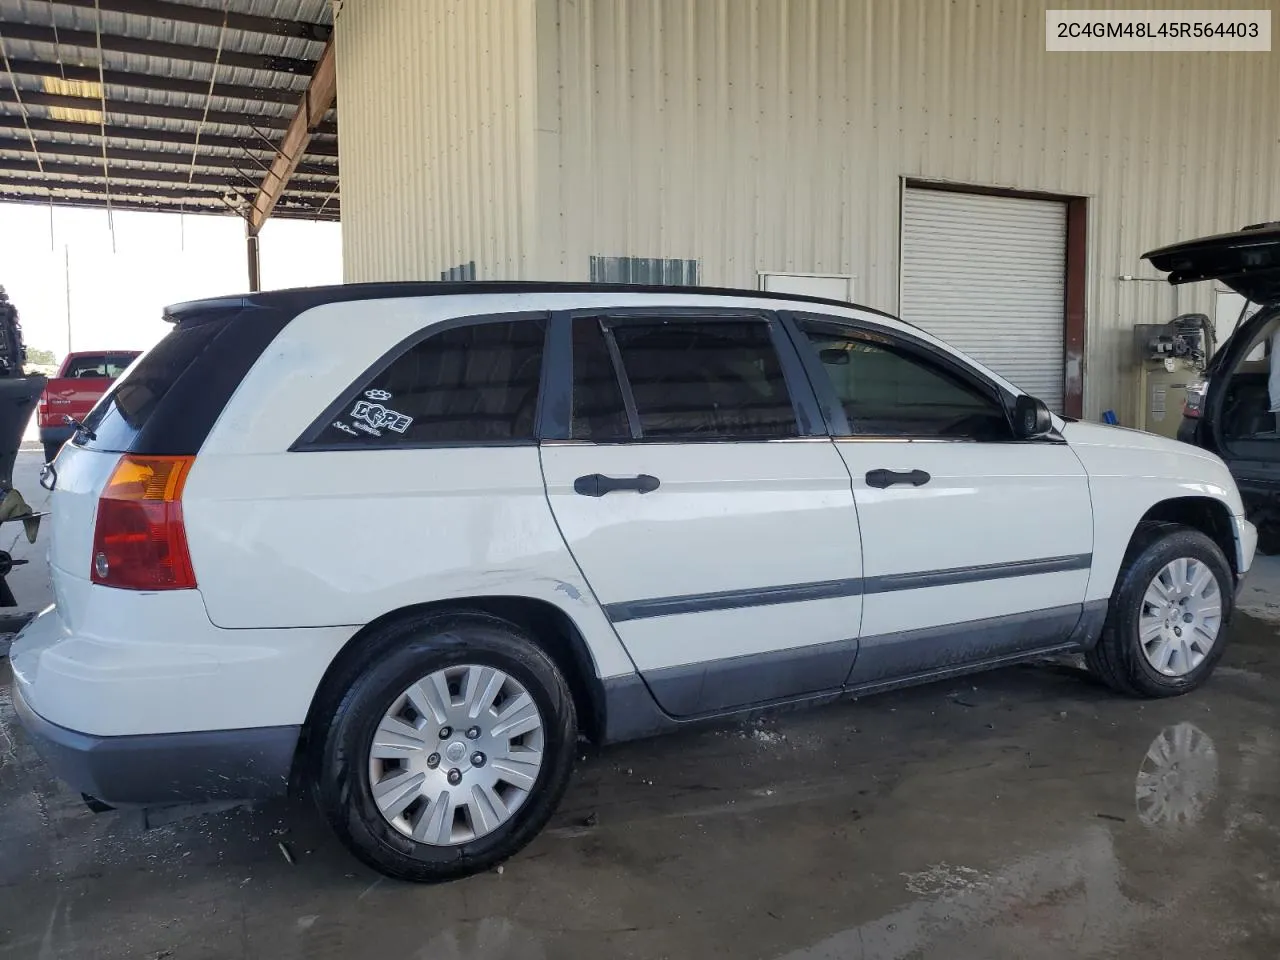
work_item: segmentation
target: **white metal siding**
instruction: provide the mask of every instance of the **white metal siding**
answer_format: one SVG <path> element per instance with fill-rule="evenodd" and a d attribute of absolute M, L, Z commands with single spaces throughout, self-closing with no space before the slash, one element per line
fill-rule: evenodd
<path fill-rule="evenodd" d="M 557 21 L 556 112 L 537 119 L 559 172 L 556 188 L 539 192 L 540 219 L 555 226 L 557 240 L 538 251 L 540 275 L 585 280 L 591 253 L 699 259 L 703 284 L 755 287 L 759 270 L 854 275 L 857 300 L 896 313 L 898 306 L 901 177 L 1088 197 L 1087 367 L 1085 413 L 1132 413 L 1131 326 L 1190 311 L 1213 312 L 1211 284 L 1174 288 L 1159 283 L 1119 281 L 1119 276 L 1158 277 L 1138 256 L 1161 244 L 1280 217 L 1280 55 L 1260 53 L 1045 53 L 1044 10 L 1062 3 L 1020 0 L 553 0 Z M 1162 0 L 1161 8 L 1235 8 L 1239 0 Z M 1072 6 L 1110 8 L 1115 4 L 1093 1 Z"/>
<path fill-rule="evenodd" d="M 902 317 L 959 348 L 1060 412 L 1063 398 L 1064 360 L 1066 204 L 1062 202 L 979 195 L 909 187 L 904 191 L 902 221 Z"/>
<path fill-rule="evenodd" d="M 698 259 L 703 283 L 755 287 L 759 270 L 853 275 L 858 300 L 894 312 L 898 306 L 901 177 L 1003 187 L 1089 198 L 1086 415 L 1110 408 L 1132 415 L 1131 325 L 1214 307 L 1210 284 L 1179 288 L 1118 278 L 1157 276 L 1138 256 L 1161 244 L 1280 217 L 1280 56 L 1262 53 L 1045 53 L 1043 0 L 367 0 L 346 0 L 337 21 L 344 243 L 348 279 L 426 275 L 476 258 L 479 277 L 587 278 L 591 255 Z M 1238 0 L 1162 0 L 1163 8 L 1237 8 Z M 1081 377 L 1082 358 L 1067 358 L 1072 380 Z"/>
<path fill-rule="evenodd" d="M 440 280 L 441 273 L 474 260 L 477 279 L 516 279 L 525 273 L 524 260 L 532 249 L 528 201 L 533 192 L 535 51 L 529 42 L 534 22 L 534 0 L 345 0 L 337 19 L 336 41 L 343 214 L 344 280 Z"/>

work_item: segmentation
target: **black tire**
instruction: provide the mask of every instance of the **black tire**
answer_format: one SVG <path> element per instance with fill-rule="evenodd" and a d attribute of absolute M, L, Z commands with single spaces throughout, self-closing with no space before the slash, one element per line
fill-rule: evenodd
<path fill-rule="evenodd" d="M 1257 528 L 1258 533 L 1257 551 L 1264 555 L 1273 556 L 1280 553 L 1280 523 L 1273 521 L 1268 521 Z"/>
<path fill-rule="evenodd" d="M 343 843 L 359 859 L 388 877 L 417 882 L 443 882 L 487 870 L 517 853 L 539 833 L 557 807 L 571 776 L 578 727 L 571 692 L 555 663 L 516 625 L 486 614 L 431 613 L 388 624 L 360 640 L 366 655 L 347 678 L 338 679 L 339 699 L 327 716 L 318 717 L 318 748 L 311 774 L 313 792 L 319 807 Z M 543 721 L 543 760 L 533 788 L 511 818 L 488 834 L 458 845 L 438 846 L 419 842 L 391 827 L 375 804 L 371 790 L 368 751 L 375 730 L 396 697 L 417 681 L 442 668 L 463 663 L 497 667 L 524 686 L 537 705 Z"/>
<path fill-rule="evenodd" d="M 1155 523 L 1139 526 L 1123 561 L 1101 636 L 1095 647 L 1085 654 L 1086 665 L 1095 676 L 1114 690 L 1130 696 L 1157 698 L 1181 695 L 1198 687 L 1210 676 L 1224 649 L 1234 601 L 1234 579 L 1227 561 L 1217 544 L 1198 530 L 1170 523 Z M 1202 662 L 1187 674 L 1177 677 L 1165 676 L 1153 668 L 1142 651 L 1138 634 L 1138 622 L 1143 606 L 1143 597 L 1155 576 L 1165 565 L 1180 557 L 1193 558 L 1206 564 L 1216 579 L 1221 598 L 1222 618 L 1217 637 Z"/>
<path fill-rule="evenodd" d="M 44 458 L 45 463 L 49 463 L 53 461 L 62 447 L 63 442 L 51 442 L 47 441 L 43 442 Z"/>

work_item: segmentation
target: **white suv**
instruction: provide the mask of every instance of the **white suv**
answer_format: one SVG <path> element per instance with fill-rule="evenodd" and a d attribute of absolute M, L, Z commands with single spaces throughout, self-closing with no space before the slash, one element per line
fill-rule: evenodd
<path fill-rule="evenodd" d="M 1221 656 L 1236 585 L 1251 563 L 1256 538 L 1231 477 L 1216 455 L 1152 435 L 1061 419 L 999 377 L 910 325 L 865 308 L 795 297 L 703 289 L 471 283 L 346 286 L 211 300 L 172 308 L 173 331 L 114 386 L 50 469 L 55 604 L 20 634 L 11 651 L 19 713 L 50 764 L 70 784 L 106 805 L 151 805 L 217 798 L 259 798 L 305 783 L 346 845 L 374 868 L 407 880 L 444 880 L 484 869 L 513 854 L 542 828 L 566 787 L 579 735 L 604 743 L 667 731 L 694 720 L 784 703 L 819 702 L 1067 651 L 1083 651 L 1099 678 L 1124 693 L 1163 697 L 1196 688 Z"/>

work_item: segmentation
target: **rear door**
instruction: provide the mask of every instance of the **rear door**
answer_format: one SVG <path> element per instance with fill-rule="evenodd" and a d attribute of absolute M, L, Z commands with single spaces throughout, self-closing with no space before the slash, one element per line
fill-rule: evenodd
<path fill-rule="evenodd" d="M 998 386 L 930 342 L 872 322 L 853 323 L 826 317 L 798 316 L 792 329 L 836 435 L 835 444 L 852 477 L 862 535 L 865 591 L 860 652 L 848 683 L 868 685 L 966 664 L 1019 655 L 1065 643 L 1079 620 L 1090 570 L 1093 523 L 1087 476 L 1077 457 L 1061 439 L 1015 442 Z"/>
<path fill-rule="evenodd" d="M 792 345 L 770 313 L 670 309 L 658 312 L 561 314 L 553 319 L 561 384 L 573 394 L 550 399 L 540 452 L 549 499 L 564 538 L 634 662 L 663 709 L 684 716 L 839 688 L 855 657 L 861 610 L 861 546 L 849 475 L 823 427 Z"/>

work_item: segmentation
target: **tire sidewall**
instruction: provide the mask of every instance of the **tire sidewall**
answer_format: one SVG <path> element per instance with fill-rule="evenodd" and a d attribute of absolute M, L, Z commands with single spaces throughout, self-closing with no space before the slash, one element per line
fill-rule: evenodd
<path fill-rule="evenodd" d="M 1167 533 L 1149 542 L 1125 568 L 1108 623 L 1109 640 L 1114 642 L 1128 679 L 1144 694 L 1154 696 L 1169 696 L 1189 691 L 1199 686 L 1211 673 L 1224 652 L 1226 637 L 1234 606 L 1234 579 L 1230 568 L 1219 547 L 1205 535 L 1195 530 L 1179 529 Z M 1218 636 L 1205 658 L 1195 669 L 1180 677 L 1170 677 L 1160 673 L 1147 660 L 1139 639 L 1139 622 L 1145 594 L 1156 574 L 1169 563 L 1180 558 L 1188 558 L 1207 564 L 1217 582 L 1221 598 L 1222 615 Z"/>
<path fill-rule="evenodd" d="M 329 725 L 315 780 L 317 800 L 341 837 L 356 854 L 376 869 L 407 880 L 444 880 L 477 872 L 506 859 L 530 841 L 548 820 L 568 783 L 576 744 L 576 718 L 566 682 L 549 658 L 510 624 L 476 618 L 458 618 L 421 625 L 356 678 L 342 698 Z M 466 664 L 496 667 L 517 680 L 534 700 L 542 717 L 544 736 L 543 761 L 534 785 L 523 804 L 507 822 L 483 837 L 456 846 L 438 846 L 417 842 L 388 824 L 373 799 L 369 770 L 369 750 L 375 730 L 396 698 L 414 683 L 440 669 Z"/>

